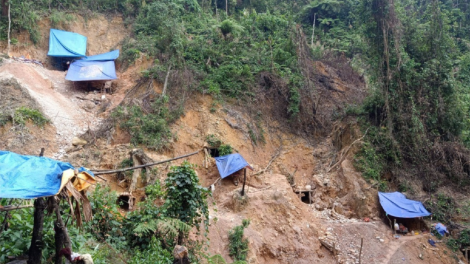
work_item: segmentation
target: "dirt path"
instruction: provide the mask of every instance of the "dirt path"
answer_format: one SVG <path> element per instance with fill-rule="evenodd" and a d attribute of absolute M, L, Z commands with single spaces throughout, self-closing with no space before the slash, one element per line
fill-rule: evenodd
<path fill-rule="evenodd" d="M 94 115 L 86 112 L 77 105 L 75 96 L 78 91 L 73 91 L 70 82 L 65 81 L 65 72 L 55 71 L 48 70 L 36 65 L 27 64 L 16 62 L 7 62 L 0 67 L 0 79 L 5 79 L 14 78 L 23 86 L 38 103 L 41 107 L 42 112 L 51 120 L 57 131 L 56 138 L 58 145 L 58 150 L 54 153 L 53 158 L 60 159 L 65 153 L 66 148 L 70 146 L 73 137 L 84 132 L 90 127 L 95 127 L 99 122 Z"/>

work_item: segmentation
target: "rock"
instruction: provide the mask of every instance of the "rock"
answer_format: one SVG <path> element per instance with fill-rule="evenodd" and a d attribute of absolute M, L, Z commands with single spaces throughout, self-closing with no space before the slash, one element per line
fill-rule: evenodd
<path fill-rule="evenodd" d="M 87 141 L 78 137 L 74 137 L 72 140 L 72 145 L 76 146 L 85 145 L 87 144 Z"/>
<path fill-rule="evenodd" d="M 186 247 L 178 245 L 176 245 L 173 251 L 173 257 L 176 259 L 182 259 L 187 257 L 188 255 L 188 249 Z"/>

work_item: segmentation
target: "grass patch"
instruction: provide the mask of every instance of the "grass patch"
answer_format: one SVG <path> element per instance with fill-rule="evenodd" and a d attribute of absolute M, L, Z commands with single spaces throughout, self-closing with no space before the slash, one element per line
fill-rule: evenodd
<path fill-rule="evenodd" d="M 31 109 L 26 107 L 21 107 L 17 109 L 16 108 L 13 118 L 13 122 L 16 124 L 25 125 L 25 124 L 27 120 L 31 120 L 34 124 L 40 127 L 42 127 L 46 124 L 50 122 L 47 118 L 45 118 L 41 112 L 35 109 Z M 2 122 L 0 117 L 0 124 L 2 124 Z"/>

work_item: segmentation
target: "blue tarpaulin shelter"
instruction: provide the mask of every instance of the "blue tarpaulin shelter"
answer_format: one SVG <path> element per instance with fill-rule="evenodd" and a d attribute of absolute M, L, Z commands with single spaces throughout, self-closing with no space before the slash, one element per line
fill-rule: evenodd
<path fill-rule="evenodd" d="M 110 52 L 97 55 L 91 56 L 75 61 L 71 63 L 65 78 L 66 80 L 75 81 L 85 81 L 108 80 L 112 80 L 117 79 L 114 60 L 118 58 L 119 54 L 119 50 L 115 50 Z"/>
<path fill-rule="evenodd" d="M 48 56 L 57 57 L 84 57 L 86 54 L 87 38 L 77 33 L 70 32 L 54 29 L 50 29 L 49 48 Z"/>
<path fill-rule="evenodd" d="M 215 158 L 217 167 L 219 172 L 221 176 L 221 178 L 224 178 L 248 166 L 251 170 L 251 167 L 240 154 L 236 153 L 235 154 L 231 154 Z"/>
<path fill-rule="evenodd" d="M 56 195 L 71 177 L 64 176 L 65 172 L 70 172 L 69 175 L 74 176 L 73 171 L 74 167 L 69 163 L 62 162 L 45 157 L 41 157 L 22 155 L 6 151 L 0 151 L 0 198 L 14 198 L 29 199 Z M 93 175 L 90 171 L 86 170 L 88 174 Z M 81 172 L 85 169 L 80 168 Z"/>
<path fill-rule="evenodd" d="M 421 202 L 407 199 L 402 193 L 396 192 L 390 193 L 386 193 L 378 192 L 380 203 L 387 214 L 395 217 L 404 218 L 411 218 L 429 216 L 430 214 L 425 208 Z"/>

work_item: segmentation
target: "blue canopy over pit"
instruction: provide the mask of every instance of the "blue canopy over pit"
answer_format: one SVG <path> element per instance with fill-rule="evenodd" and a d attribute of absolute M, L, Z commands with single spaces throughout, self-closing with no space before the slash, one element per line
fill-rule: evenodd
<path fill-rule="evenodd" d="M 407 199 L 402 193 L 396 192 L 390 193 L 386 193 L 378 192 L 380 203 L 387 214 L 395 217 L 404 218 L 411 218 L 428 216 L 431 214 L 425 208 L 421 202 Z"/>
<path fill-rule="evenodd" d="M 70 32 L 54 29 L 50 29 L 49 47 L 48 56 L 57 57 L 82 57 L 86 56 L 87 38 L 77 33 Z"/>
<path fill-rule="evenodd" d="M 236 153 L 235 154 L 231 154 L 215 158 L 217 167 L 219 172 L 221 176 L 221 178 L 224 178 L 248 166 L 251 170 L 251 167 L 240 154 Z"/>
<path fill-rule="evenodd" d="M 112 80 L 117 79 L 114 60 L 119 57 L 119 50 L 115 50 L 110 52 L 97 55 L 91 56 L 75 61 L 71 63 L 66 76 L 65 79 L 71 81 L 83 81 Z"/>

